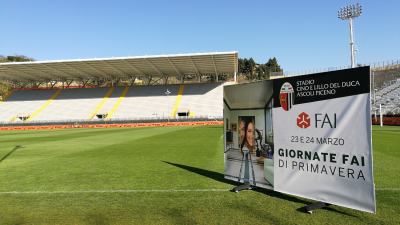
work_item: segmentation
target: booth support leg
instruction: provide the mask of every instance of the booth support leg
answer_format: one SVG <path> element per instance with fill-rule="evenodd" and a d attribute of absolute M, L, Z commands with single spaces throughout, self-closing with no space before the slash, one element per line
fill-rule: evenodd
<path fill-rule="evenodd" d="M 305 206 L 304 208 L 305 212 L 310 213 L 308 214 L 312 214 L 313 211 L 317 209 L 323 208 L 332 204 L 321 202 L 317 202 L 315 203 L 314 203 L 310 205 Z"/>

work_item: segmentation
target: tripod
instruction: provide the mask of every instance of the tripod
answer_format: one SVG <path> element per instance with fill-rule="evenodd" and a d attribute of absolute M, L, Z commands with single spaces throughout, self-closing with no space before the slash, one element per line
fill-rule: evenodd
<path fill-rule="evenodd" d="M 251 190 L 256 184 L 254 171 L 253 164 L 250 151 L 248 150 L 243 150 L 243 153 L 241 163 L 240 170 L 238 178 L 238 182 L 240 182 L 243 169 L 243 164 L 244 166 L 244 172 L 243 176 L 244 184 L 238 186 L 232 189 L 232 191 L 236 192 L 236 193 L 242 190 Z M 253 186 L 250 182 L 249 166 L 250 167 L 251 167 L 252 176 L 252 180 Z"/>

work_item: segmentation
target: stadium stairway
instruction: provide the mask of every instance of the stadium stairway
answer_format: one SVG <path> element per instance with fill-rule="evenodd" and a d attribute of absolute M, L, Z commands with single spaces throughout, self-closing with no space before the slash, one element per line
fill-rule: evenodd
<path fill-rule="evenodd" d="M 185 85 L 183 84 L 182 83 L 179 87 L 178 94 L 177 92 L 176 100 L 174 106 L 170 115 L 170 117 L 174 117 L 173 118 L 177 116 L 178 109 L 180 106 L 182 97 L 184 90 Z"/>
<path fill-rule="evenodd" d="M 36 121 L 59 120 L 77 120 L 88 119 L 88 117 L 103 98 L 108 89 L 109 88 L 77 88 L 73 89 L 64 89 L 55 101 L 50 105 L 39 115 L 35 118 L 32 119 Z"/>
<path fill-rule="evenodd" d="M 47 107 L 52 102 L 48 102 L 52 96 L 57 97 L 53 95 L 58 92 L 55 90 L 17 90 L 13 91 L 12 95 L 8 97 L 9 98 L 0 105 L 0 122 L 21 122 L 17 117 L 26 117 L 34 113 L 37 115 Z"/>
<path fill-rule="evenodd" d="M 30 114 L 28 119 L 26 120 L 29 121 L 30 121 L 36 117 L 41 114 L 41 112 L 47 108 L 52 102 L 53 104 L 54 99 L 55 99 L 60 95 L 61 91 L 61 89 L 57 89 L 54 94 L 42 105 L 36 110 Z"/>
<path fill-rule="evenodd" d="M 109 89 L 99 104 L 98 103 L 94 111 L 90 114 L 89 119 L 90 120 L 94 119 L 99 112 L 103 107 L 109 98 L 112 94 L 115 89 L 115 87 L 110 87 Z"/>
<path fill-rule="evenodd" d="M 121 104 L 127 94 L 127 93 L 129 90 L 129 86 L 126 86 L 123 90 L 121 94 L 114 104 L 112 108 L 110 109 L 112 110 L 107 111 L 107 115 L 106 118 L 108 119 L 112 119 L 113 116 L 116 111 L 117 111 Z"/>
<path fill-rule="evenodd" d="M 123 102 L 121 102 L 119 109 L 115 111 L 112 118 L 122 119 L 135 118 L 156 118 L 167 117 L 171 112 L 171 110 L 175 103 L 179 90 L 179 85 L 159 85 L 155 86 L 135 86 L 130 89 L 125 97 Z"/>
<path fill-rule="evenodd" d="M 182 97 L 180 105 L 178 111 L 184 112 L 185 111 L 190 111 L 190 116 L 203 117 L 222 117 L 223 113 L 223 84 L 219 83 L 209 83 L 211 84 L 206 84 L 186 85 L 184 93 Z"/>

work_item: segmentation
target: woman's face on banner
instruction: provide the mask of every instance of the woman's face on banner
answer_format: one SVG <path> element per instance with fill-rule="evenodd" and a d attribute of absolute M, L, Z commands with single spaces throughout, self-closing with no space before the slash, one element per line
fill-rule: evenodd
<path fill-rule="evenodd" d="M 254 123 L 252 122 L 251 121 L 248 125 L 246 133 L 247 137 L 247 142 L 250 147 L 254 146 L 255 137 L 254 136 Z"/>

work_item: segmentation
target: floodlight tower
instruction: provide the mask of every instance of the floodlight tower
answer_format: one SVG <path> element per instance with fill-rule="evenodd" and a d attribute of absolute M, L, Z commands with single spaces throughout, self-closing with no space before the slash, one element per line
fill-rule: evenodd
<path fill-rule="evenodd" d="M 355 52 L 354 47 L 353 28 L 353 19 L 361 15 L 362 11 L 362 8 L 360 4 L 358 3 L 354 5 L 349 5 L 342 8 L 338 11 L 338 18 L 342 19 L 343 20 L 347 20 L 349 21 L 350 33 L 350 41 L 351 59 L 351 67 L 354 68 L 355 66 Z"/>

